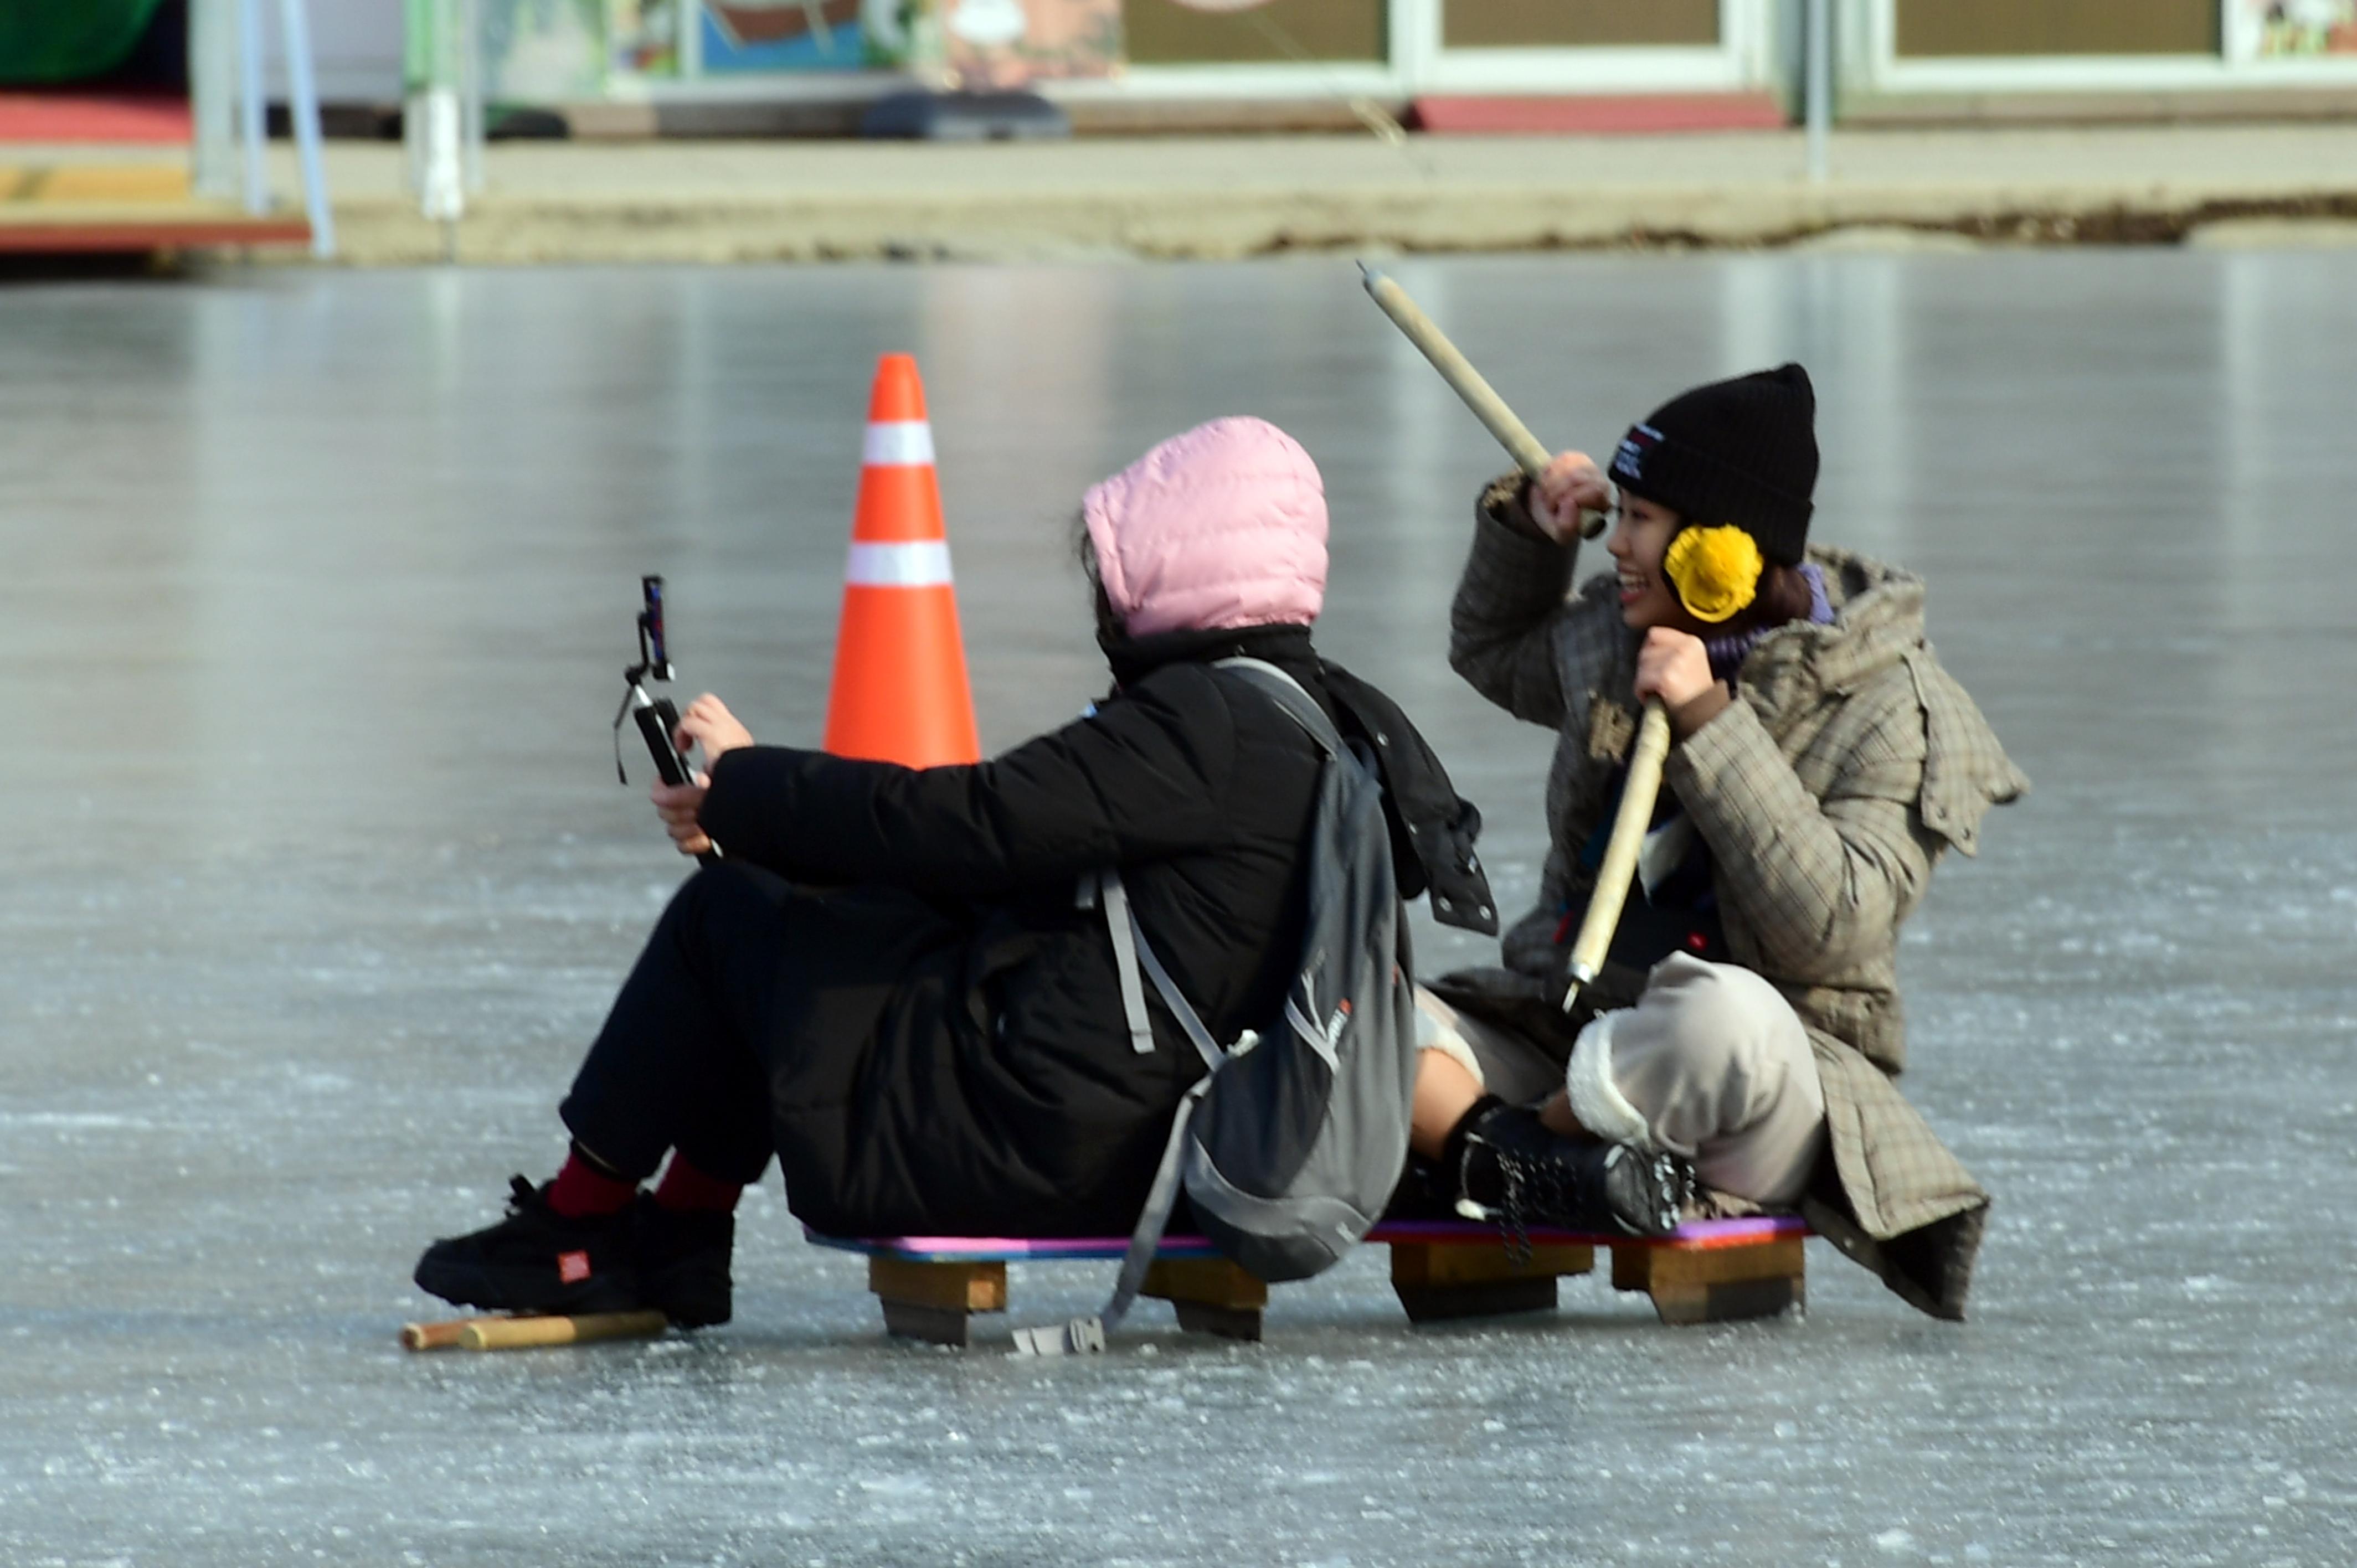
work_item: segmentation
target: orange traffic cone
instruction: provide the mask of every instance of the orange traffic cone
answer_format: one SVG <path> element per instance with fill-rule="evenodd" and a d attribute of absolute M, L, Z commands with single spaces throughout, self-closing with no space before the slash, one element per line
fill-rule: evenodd
<path fill-rule="evenodd" d="M 874 382 L 823 746 L 828 753 L 920 768 L 975 762 L 980 757 L 923 393 L 914 360 L 905 353 L 882 356 Z"/>

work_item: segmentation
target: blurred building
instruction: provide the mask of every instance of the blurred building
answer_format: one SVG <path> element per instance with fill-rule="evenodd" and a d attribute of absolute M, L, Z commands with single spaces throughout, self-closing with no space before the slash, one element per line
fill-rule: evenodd
<path fill-rule="evenodd" d="M 847 129 L 861 104 L 910 79 L 1035 80 L 1086 129 L 1284 128 L 1349 124 L 1354 98 L 1447 128 L 1604 129 L 1777 123 L 1789 115 L 1796 89 L 1803 0 L 476 0 L 495 99 L 565 110 L 583 133 L 791 134 Z M 2357 0 L 1833 0 L 1841 113 L 1849 121 L 2338 113 L 2357 106 Z M 387 0 L 312 0 L 322 90 L 332 100 L 392 103 L 401 96 L 401 9 Z"/>

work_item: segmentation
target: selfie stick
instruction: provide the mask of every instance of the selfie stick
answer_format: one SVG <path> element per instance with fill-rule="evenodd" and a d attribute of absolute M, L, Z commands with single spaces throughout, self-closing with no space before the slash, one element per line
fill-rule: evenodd
<path fill-rule="evenodd" d="M 674 676 L 668 658 L 664 626 L 663 579 L 658 575 L 641 577 L 643 607 L 637 619 L 640 660 L 625 671 L 626 695 L 614 722 L 618 779 L 628 784 L 620 758 L 619 734 L 625 716 L 634 719 L 661 778 L 666 785 L 676 786 L 692 782 L 693 773 L 674 741 L 680 716 L 670 698 L 651 695 L 644 683 L 649 679 L 668 683 Z M 704 865 L 716 864 L 722 856 L 716 846 L 695 857 Z"/>
<path fill-rule="evenodd" d="M 1628 774 L 1607 848 L 1568 961 L 1568 987 L 1561 1005 L 1570 1013 L 1582 988 L 1595 980 L 1604 962 L 1634 875 L 1638 854 L 1652 818 L 1670 740 L 1666 712 L 1658 700 L 1649 700 L 1630 757 Z M 1551 461 L 1548 452 L 1472 365 L 1394 279 L 1363 263 L 1360 263 L 1367 292 L 1501 444 L 1525 475 L 1536 479 Z M 1592 539 L 1603 531 L 1605 513 L 1583 510 L 1581 535 Z"/>

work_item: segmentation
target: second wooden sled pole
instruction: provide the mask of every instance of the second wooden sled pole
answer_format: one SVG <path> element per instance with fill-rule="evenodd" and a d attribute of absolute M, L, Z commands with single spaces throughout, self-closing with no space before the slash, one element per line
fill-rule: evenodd
<path fill-rule="evenodd" d="M 1583 987 L 1594 981 L 1608 953 L 1635 873 L 1639 851 L 1649 828 L 1670 743 L 1669 723 L 1664 706 L 1656 699 L 1648 701 L 1631 754 L 1627 777 L 1610 835 L 1569 959 L 1569 984 L 1562 1005 L 1570 1012 Z"/>
<path fill-rule="evenodd" d="M 404 1345 L 411 1350 L 457 1348 L 479 1351 L 558 1346 L 623 1337 L 650 1337 L 661 1335 L 669 1324 L 664 1314 L 654 1309 L 618 1313 L 567 1316 L 486 1316 L 443 1322 L 405 1325 L 401 1335 Z"/>

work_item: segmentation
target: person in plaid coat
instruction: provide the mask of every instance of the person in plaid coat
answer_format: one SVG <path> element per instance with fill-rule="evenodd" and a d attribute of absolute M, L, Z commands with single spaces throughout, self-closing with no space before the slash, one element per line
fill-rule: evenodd
<path fill-rule="evenodd" d="M 1502 937 L 1503 965 L 1430 981 L 1420 997 L 1424 1045 L 1454 1063 L 1420 1090 L 1426 1120 L 1497 1097 L 1543 1106 L 1549 1125 L 1664 1150 L 1695 1162 L 1700 1212 L 1792 1208 L 1923 1312 L 1961 1318 L 1990 1198 L 1899 1091 L 1906 1034 L 1895 964 L 1898 933 L 1948 849 L 1975 854 L 1985 811 L 2028 789 L 1968 694 L 1943 669 L 1924 633 L 1922 581 L 1902 570 L 1805 541 L 1817 465 L 1812 386 L 1799 365 L 1690 390 L 1630 430 L 1606 473 L 1579 453 L 1563 453 L 1538 481 L 1501 478 L 1480 497 L 1472 551 L 1453 605 L 1451 663 L 1480 693 L 1520 718 L 1559 731 L 1545 798 L 1552 841 L 1538 904 Z M 1637 880 L 1602 975 L 1563 1014 L 1568 950 L 1594 883 L 1643 701 L 1658 696 L 1669 711 L 1674 742 Z M 1609 506 L 1618 492 L 1613 564 L 1574 592 L 1579 510 Z"/>

